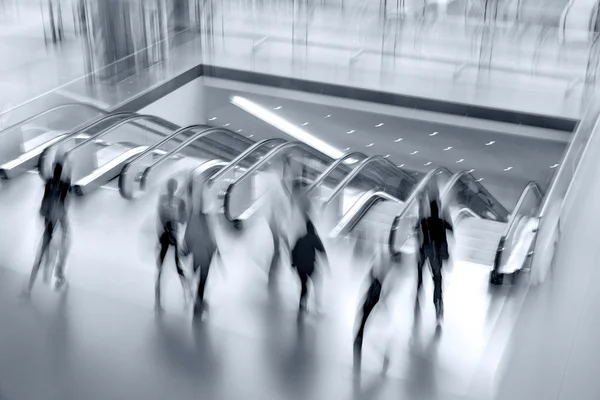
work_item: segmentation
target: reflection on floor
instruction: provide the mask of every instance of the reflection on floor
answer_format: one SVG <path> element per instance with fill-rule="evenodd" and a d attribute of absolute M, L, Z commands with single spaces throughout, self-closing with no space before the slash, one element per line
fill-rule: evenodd
<path fill-rule="evenodd" d="M 158 320 L 153 313 L 154 242 L 153 196 L 138 202 L 125 202 L 115 191 L 103 190 L 73 204 L 71 216 L 73 242 L 68 271 L 70 286 L 65 292 L 54 293 L 40 282 L 30 302 L 23 302 L 17 297 L 26 280 L 40 233 L 36 214 L 41 194 L 41 183 L 36 175 L 27 175 L 3 188 L 0 199 L 3 205 L 0 282 L 0 395 L 8 398 L 83 399 L 132 398 L 163 399 L 168 397 L 226 399 L 253 398 L 291 399 L 372 398 L 448 399 L 489 397 L 519 299 L 518 293 L 489 292 L 485 268 L 460 262 L 445 272 L 446 315 L 443 330 L 436 331 L 429 279 L 421 306 L 420 323 L 414 320 L 414 286 L 413 261 L 407 256 L 386 287 L 387 307 L 380 307 L 367 331 L 363 353 L 361 380 L 352 375 L 352 335 L 354 319 L 367 267 L 344 243 L 328 243 L 333 274 L 325 279 L 321 293 L 324 314 L 311 313 L 301 322 L 296 317 L 299 287 L 290 268 L 283 266 L 274 291 L 267 290 L 265 269 L 273 249 L 264 223 L 258 220 L 240 237 L 222 229 L 218 238 L 224 249 L 223 264 L 215 263 L 209 283 L 210 312 L 205 323 L 193 323 L 182 301 L 181 290 L 171 261 L 167 266 L 165 298 L 166 314 Z M 391 361 L 385 377 L 381 373 L 385 353 Z"/>

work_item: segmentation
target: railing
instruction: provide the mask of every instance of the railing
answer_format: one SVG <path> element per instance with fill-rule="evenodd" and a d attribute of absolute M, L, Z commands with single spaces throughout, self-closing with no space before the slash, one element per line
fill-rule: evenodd
<path fill-rule="evenodd" d="M 392 163 L 385 157 L 380 155 L 376 155 L 367 158 L 361 161 L 339 184 L 334 188 L 332 192 L 322 205 L 323 209 L 327 208 L 332 201 L 337 197 L 346 186 L 368 166 L 373 163 L 378 162 L 388 163 L 394 167 L 398 171 L 400 175 L 406 177 L 409 182 L 413 183 L 415 182 L 415 178 L 396 166 Z"/>
<path fill-rule="evenodd" d="M 330 235 L 330 237 L 336 237 L 341 234 L 351 231 L 356 225 L 360 221 L 373 205 L 382 200 L 390 201 L 400 203 L 401 201 L 395 197 L 383 191 L 371 190 L 363 195 L 350 209 L 342 218 L 339 223 L 335 226 Z"/>
<path fill-rule="evenodd" d="M 306 195 L 309 195 L 311 193 L 324 182 L 324 180 L 328 177 L 345 161 L 352 158 L 359 159 L 366 159 L 367 157 L 364 153 L 358 152 L 347 152 L 342 156 L 335 161 L 308 187 L 306 191 Z"/>
<path fill-rule="evenodd" d="M 213 131 L 217 128 L 212 128 L 206 125 L 200 124 L 188 126 L 178 129 L 159 142 L 149 147 L 143 152 L 132 159 L 125 164 L 119 176 L 119 187 L 121 196 L 127 199 L 133 199 L 139 191 L 143 192 L 146 188 L 146 180 L 148 175 L 141 175 L 138 180 L 138 173 L 130 171 L 131 167 L 137 164 L 140 164 L 142 160 L 150 155 L 160 154 L 165 156 L 171 152 L 161 151 L 161 147 L 177 138 L 183 133 L 203 128 L 205 129 L 193 137 L 195 141 L 214 133 L 222 133 L 224 130 Z M 137 192 L 132 186 L 136 181 L 140 181 L 140 187 Z M 232 132 L 231 135 L 237 135 Z M 148 168 L 153 166 L 151 164 Z"/>
<path fill-rule="evenodd" d="M 533 182 L 529 182 L 524 189 L 512 213 L 500 240 L 494 261 L 492 279 L 496 276 L 500 268 L 505 261 L 503 258 L 504 254 L 510 254 L 512 249 L 512 240 L 517 230 L 517 226 L 522 217 L 535 217 L 535 213 L 539 212 L 539 207 L 543 199 L 543 195 L 537 183 Z M 530 195 L 534 196 L 534 200 L 533 204 L 529 204 Z"/>
<path fill-rule="evenodd" d="M 271 139 L 266 139 L 259 142 L 255 144 L 243 152 L 239 155 L 226 166 L 209 179 L 208 183 L 209 189 L 217 181 L 223 177 L 227 173 L 239 166 L 240 162 L 245 159 L 251 154 L 255 153 L 259 148 L 269 145 L 274 144 L 278 144 L 286 142 L 284 139 L 275 138 Z"/>
<path fill-rule="evenodd" d="M 210 135 L 218 133 L 222 133 L 240 140 L 242 140 L 247 143 L 253 143 L 250 140 L 243 136 L 224 128 L 214 128 L 203 125 L 193 125 L 186 128 L 182 128 L 178 134 L 179 134 L 185 130 L 189 130 L 204 129 L 191 136 L 175 148 L 165 154 L 158 160 L 144 170 L 140 180 L 140 187 L 143 192 L 146 188 L 147 180 L 150 173 L 180 153 L 184 149 L 191 145 L 198 140 Z"/>
<path fill-rule="evenodd" d="M 235 188 L 251 176 L 263 166 L 272 159 L 277 156 L 282 152 L 290 149 L 297 148 L 301 149 L 321 160 L 326 160 L 329 158 L 323 154 L 319 153 L 313 148 L 302 142 L 294 141 L 296 142 L 286 142 L 276 147 L 272 150 L 258 162 L 253 165 L 227 187 L 224 197 L 224 215 L 230 222 L 234 222 L 236 218 L 232 217 L 230 208 L 231 194 Z"/>
<path fill-rule="evenodd" d="M 123 118 L 123 119 L 107 128 L 91 135 L 89 138 L 69 149 L 64 154 L 64 159 L 66 164 L 71 168 L 78 165 L 71 165 L 70 161 L 72 161 L 73 154 L 90 145 L 98 142 L 103 137 L 114 131 L 122 126 L 137 120 L 137 121 L 141 120 L 149 122 L 169 128 L 173 126 L 172 122 L 167 121 L 162 118 L 151 115 L 143 115 L 135 114 Z M 82 173 L 86 176 L 93 171 L 86 171 Z M 108 177 L 107 181 L 113 178 L 118 174 L 114 174 L 114 176 Z M 96 169 L 96 165 L 91 168 Z M 79 170 L 77 174 L 78 176 L 80 171 Z"/>
<path fill-rule="evenodd" d="M 588 150 L 591 140 L 600 129 L 600 102 L 594 101 L 589 107 L 576 130 L 565 154 L 545 196 L 537 216 L 539 223 L 534 245 L 534 251 L 531 268 L 532 272 L 532 282 L 540 282 L 544 279 L 545 273 L 550 265 L 556 249 L 555 244 L 559 241 L 561 228 L 560 219 L 564 207 L 568 211 L 570 205 L 569 194 L 574 187 L 573 183 L 577 182 L 576 175 L 581 161 L 584 155 Z"/>
<path fill-rule="evenodd" d="M 89 123 L 82 127 L 76 129 L 63 137 L 51 146 L 44 149 L 38 159 L 38 168 L 40 176 L 44 179 L 49 179 L 52 173 L 52 166 L 55 160 L 50 155 L 55 155 L 59 148 L 68 142 L 76 138 L 84 132 L 91 129 L 98 127 L 107 122 L 119 118 L 125 118 L 136 114 L 129 112 L 122 112 L 120 113 L 116 113 L 110 114 L 102 118 Z"/>
<path fill-rule="evenodd" d="M 468 192 L 473 192 L 477 198 L 481 199 L 480 193 L 484 195 L 482 201 L 486 203 L 485 211 L 492 211 L 495 217 L 498 221 L 505 222 L 507 221 L 509 214 L 508 210 L 493 196 L 489 192 L 472 174 L 467 171 L 460 171 L 453 175 L 449 182 L 445 187 L 441 197 L 443 199 L 454 189 L 459 182 L 464 183 L 467 187 L 471 184 L 475 185 L 478 191 L 471 190 Z M 467 204 L 473 211 L 475 205 Z M 463 178 L 466 178 L 467 182 L 462 182 Z M 467 199 L 466 203 L 470 203 L 469 199 Z"/>
<path fill-rule="evenodd" d="M 451 172 L 444 167 L 439 167 L 432 170 L 422 179 L 406 201 L 403 209 L 394 219 L 391 228 L 388 240 L 389 248 L 392 255 L 397 253 L 395 245 L 398 230 L 401 222 L 407 220 L 408 220 L 406 228 L 406 237 L 402 240 L 402 244 L 410 235 L 415 224 L 408 218 L 411 213 L 418 217 L 418 201 L 424 192 L 429 189 L 430 184 L 437 184 L 437 179 L 438 175 L 445 175 L 450 178 L 453 176 Z M 416 210 L 413 208 L 417 206 Z"/>

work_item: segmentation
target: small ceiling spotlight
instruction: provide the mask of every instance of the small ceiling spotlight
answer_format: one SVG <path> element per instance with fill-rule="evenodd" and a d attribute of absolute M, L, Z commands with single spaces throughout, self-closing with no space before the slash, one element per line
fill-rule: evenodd
<path fill-rule="evenodd" d="M 445 147 L 444 151 L 448 151 L 452 149 L 453 147 L 450 146 L 446 148 Z"/>
<path fill-rule="evenodd" d="M 464 159 L 459 159 L 461 160 L 457 160 L 456 163 L 460 163 L 464 162 Z"/>
<path fill-rule="evenodd" d="M 371 144 L 366 145 L 366 147 L 371 147 L 375 144 L 373 143 L 369 143 Z"/>
<path fill-rule="evenodd" d="M 416 150 L 412 152 L 411 151 L 410 155 L 414 155 L 418 153 L 420 151 Z"/>
<path fill-rule="evenodd" d="M 382 127 L 384 124 L 385 123 L 380 123 L 374 126 L 377 128 Z"/>
<path fill-rule="evenodd" d="M 282 106 L 278 106 L 273 109 L 275 110 L 279 110 L 283 107 Z"/>
<path fill-rule="evenodd" d="M 353 128 L 352 130 L 346 132 L 346 134 L 352 134 L 356 132 Z"/>
<path fill-rule="evenodd" d="M 428 135 L 432 137 L 437 135 L 438 133 L 439 132 L 434 132 Z"/>
<path fill-rule="evenodd" d="M 217 117 L 213 117 L 209 118 L 209 121 L 213 121 L 217 119 Z"/>
<path fill-rule="evenodd" d="M 399 138 L 394 141 L 395 142 L 397 143 L 403 140 L 403 138 Z"/>
<path fill-rule="evenodd" d="M 495 141 L 491 141 L 487 143 L 486 142 L 486 146 L 489 146 L 495 144 Z"/>

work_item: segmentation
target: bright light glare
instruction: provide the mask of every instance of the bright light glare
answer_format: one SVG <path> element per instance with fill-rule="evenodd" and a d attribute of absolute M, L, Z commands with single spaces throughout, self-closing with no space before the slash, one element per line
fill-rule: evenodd
<path fill-rule="evenodd" d="M 451 145 L 450 147 L 445 148 L 444 151 L 448 151 L 452 149 Z"/>
<path fill-rule="evenodd" d="M 435 136 L 439 133 L 438 132 L 434 132 L 429 135 L 430 136 Z"/>
<path fill-rule="evenodd" d="M 487 143 L 486 142 L 486 146 L 489 146 L 495 144 L 495 141 L 491 141 Z"/>
<path fill-rule="evenodd" d="M 342 156 L 343 152 L 323 141 L 283 118 L 275 114 L 261 106 L 245 98 L 238 96 L 232 96 L 230 100 L 233 104 L 276 128 L 316 149 L 332 158 L 336 159 Z M 356 163 L 358 160 L 351 158 L 344 162 L 350 164 Z"/>
<path fill-rule="evenodd" d="M 399 138 L 394 141 L 397 143 L 403 140 L 403 138 Z"/>

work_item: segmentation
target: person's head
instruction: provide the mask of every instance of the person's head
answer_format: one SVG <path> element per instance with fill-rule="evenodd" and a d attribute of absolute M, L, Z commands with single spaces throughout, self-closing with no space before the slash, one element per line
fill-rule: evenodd
<path fill-rule="evenodd" d="M 178 185 L 177 181 L 175 178 L 171 178 L 167 183 L 167 191 L 169 195 L 174 195 L 177 189 Z"/>

